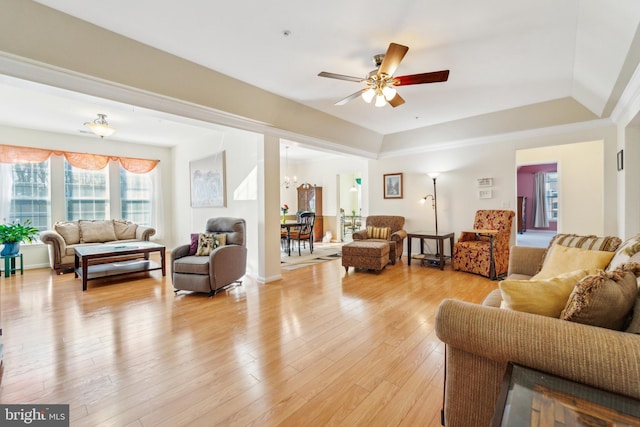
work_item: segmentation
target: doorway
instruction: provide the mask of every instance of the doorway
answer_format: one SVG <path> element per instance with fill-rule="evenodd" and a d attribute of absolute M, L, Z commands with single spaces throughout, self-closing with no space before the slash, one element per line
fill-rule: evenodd
<path fill-rule="evenodd" d="M 339 187 L 338 197 L 339 215 L 339 231 L 340 241 L 345 242 L 351 241 L 353 232 L 359 230 L 362 225 L 362 179 L 361 174 L 355 172 L 353 173 L 340 174 L 338 177 Z"/>
<path fill-rule="evenodd" d="M 549 242 L 557 232 L 557 224 L 559 212 L 558 193 L 558 163 L 542 163 L 538 164 L 522 165 L 517 167 L 517 229 L 516 244 L 522 246 L 547 247 Z"/>

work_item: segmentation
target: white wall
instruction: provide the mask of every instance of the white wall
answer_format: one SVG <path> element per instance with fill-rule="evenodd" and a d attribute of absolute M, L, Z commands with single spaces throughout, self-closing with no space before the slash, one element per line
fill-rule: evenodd
<path fill-rule="evenodd" d="M 247 193 L 246 188 L 257 188 L 257 167 L 258 145 L 262 143 L 264 136 L 249 132 L 230 129 L 228 131 L 215 134 L 203 141 L 188 141 L 182 142 L 172 149 L 172 171 L 173 179 L 172 186 L 174 215 L 172 247 L 188 243 L 190 234 L 204 231 L 208 218 L 224 216 L 245 218 L 247 224 L 248 274 L 257 274 L 259 267 L 258 252 L 258 217 L 257 194 Z M 226 157 L 226 174 L 227 206 L 223 208 L 191 208 L 189 162 L 210 156 L 224 150 Z"/>

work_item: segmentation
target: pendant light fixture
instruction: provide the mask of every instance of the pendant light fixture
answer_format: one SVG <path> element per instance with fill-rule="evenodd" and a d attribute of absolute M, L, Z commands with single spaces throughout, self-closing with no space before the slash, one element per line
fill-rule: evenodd
<path fill-rule="evenodd" d="M 110 126 L 106 120 L 107 115 L 99 113 L 97 118 L 92 122 L 85 122 L 84 125 L 88 127 L 94 134 L 102 138 L 107 137 L 113 134 L 117 130 Z"/>

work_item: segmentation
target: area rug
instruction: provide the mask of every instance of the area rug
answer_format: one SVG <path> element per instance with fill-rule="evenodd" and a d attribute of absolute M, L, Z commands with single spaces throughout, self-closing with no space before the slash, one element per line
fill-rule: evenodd
<path fill-rule="evenodd" d="M 336 243 L 322 243 L 318 242 L 314 244 L 314 249 L 313 254 L 310 254 L 308 244 L 306 250 L 303 246 L 301 256 L 298 255 L 297 248 L 291 252 L 291 256 L 287 256 L 286 253 L 282 253 L 281 258 L 281 268 L 285 270 L 293 270 L 314 265 L 341 258 L 342 255 L 341 250 L 342 244 Z"/>

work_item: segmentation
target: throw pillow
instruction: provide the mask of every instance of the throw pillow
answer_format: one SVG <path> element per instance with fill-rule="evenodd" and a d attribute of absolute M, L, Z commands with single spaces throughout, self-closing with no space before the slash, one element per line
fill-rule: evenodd
<path fill-rule="evenodd" d="M 587 270 L 579 270 L 563 274 L 553 278 L 541 280 L 504 280 L 499 283 L 499 287 L 502 298 L 501 308 L 530 313 L 551 317 L 559 318 L 563 309 L 566 305 L 569 297 L 578 281 L 587 275 Z"/>
<path fill-rule="evenodd" d="M 115 234 L 118 240 L 129 240 L 136 239 L 136 232 L 138 225 L 129 221 L 123 220 L 118 220 L 114 219 L 113 223 Z"/>
<path fill-rule="evenodd" d="M 192 256 L 196 254 L 198 248 L 198 244 L 199 234 L 197 233 L 193 233 L 189 236 L 191 237 L 191 241 L 188 255 Z"/>
<path fill-rule="evenodd" d="M 554 245 L 552 248 L 548 258 L 545 262 L 541 271 L 531 278 L 535 280 L 552 278 L 561 274 L 577 270 L 585 270 L 594 271 L 597 269 L 604 269 L 609 263 L 614 254 L 613 252 L 594 250 L 590 250 L 559 245 Z"/>
<path fill-rule="evenodd" d="M 632 315 L 631 321 L 625 331 L 629 333 L 640 334 L 640 289 L 639 291 L 639 295 L 636 299 L 635 305 L 631 315 Z"/>
<path fill-rule="evenodd" d="M 81 235 L 81 243 L 100 243 L 116 241 L 117 239 L 112 221 L 102 220 L 80 220 L 79 223 Z"/>
<path fill-rule="evenodd" d="M 582 236 L 575 234 L 557 234 L 551 240 L 545 252 L 542 263 L 538 268 L 538 272 L 540 271 L 550 256 L 551 250 L 555 245 L 601 251 L 615 252 L 621 243 L 621 239 L 615 236 L 611 236 L 599 237 L 594 235 Z"/>
<path fill-rule="evenodd" d="M 198 245 L 197 250 L 195 256 L 209 256 L 211 252 L 215 247 L 215 240 L 213 234 L 202 233 L 198 235 Z"/>
<path fill-rule="evenodd" d="M 64 240 L 67 245 L 76 244 L 80 243 L 80 230 L 79 225 L 77 221 L 59 221 L 54 226 L 54 230 L 60 234 Z"/>
<path fill-rule="evenodd" d="M 588 276 L 579 281 L 570 296 L 566 306 L 562 313 L 561 318 L 566 320 L 611 329 L 622 330 L 626 324 L 628 316 L 636 301 L 638 290 L 636 275 L 640 270 L 640 264 L 624 264 L 620 269 L 610 272 L 600 271 L 596 274 Z"/>
<path fill-rule="evenodd" d="M 226 241 L 227 235 L 223 233 L 218 233 L 220 234 L 214 234 L 214 236 L 216 240 L 216 247 L 223 246 L 227 245 L 226 244 Z"/>
<path fill-rule="evenodd" d="M 627 240 L 618 248 L 613 257 L 606 270 L 611 271 L 616 269 L 623 264 L 629 262 L 640 262 L 640 234 Z"/>
<path fill-rule="evenodd" d="M 381 227 L 367 226 L 367 238 L 372 239 L 376 239 L 389 240 L 390 232 L 391 231 L 390 227 Z"/>

